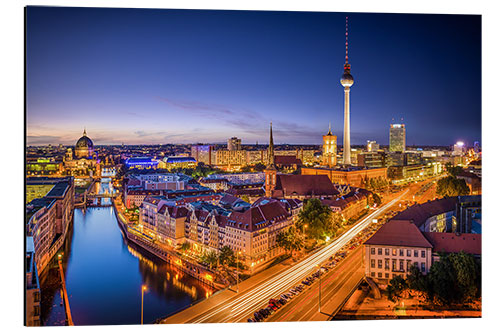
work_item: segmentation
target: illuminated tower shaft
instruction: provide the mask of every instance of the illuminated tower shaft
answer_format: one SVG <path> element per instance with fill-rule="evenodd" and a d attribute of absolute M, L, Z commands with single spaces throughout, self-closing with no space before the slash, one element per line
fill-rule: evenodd
<path fill-rule="evenodd" d="M 343 148 L 343 164 L 347 165 L 351 164 L 350 132 L 350 88 L 354 82 L 353 78 L 350 72 L 351 67 L 348 61 L 348 19 L 346 16 L 346 52 L 344 68 L 344 72 L 342 76 L 340 81 L 344 89 L 344 125 Z"/>
<path fill-rule="evenodd" d="M 344 127 L 343 150 L 343 163 L 347 165 L 351 165 L 351 159 L 350 136 L 350 87 L 346 86 L 344 89 Z"/>

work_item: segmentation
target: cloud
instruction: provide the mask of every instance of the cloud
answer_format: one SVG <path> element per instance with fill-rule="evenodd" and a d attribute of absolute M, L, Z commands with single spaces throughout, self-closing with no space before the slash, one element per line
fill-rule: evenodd
<path fill-rule="evenodd" d="M 268 123 L 270 119 L 253 110 L 217 104 L 209 104 L 196 101 L 182 101 L 161 97 L 157 98 L 170 106 L 198 116 L 199 115 L 219 120 L 220 122 L 240 130 L 248 134 L 261 137 L 268 135 L 269 131 Z M 294 123 L 281 120 L 274 121 L 273 131 L 277 136 L 285 138 L 296 138 L 296 139 L 316 137 L 320 138 L 321 134 L 318 130 Z"/>
<path fill-rule="evenodd" d="M 41 145 L 54 144 L 58 144 L 60 143 L 62 139 L 60 136 L 42 135 L 28 135 L 27 138 L 27 145 Z"/>
<path fill-rule="evenodd" d="M 164 135 L 168 133 L 164 131 L 154 132 L 149 132 L 142 130 L 138 130 L 134 132 L 134 134 L 140 137 L 144 137 L 153 136 Z"/>

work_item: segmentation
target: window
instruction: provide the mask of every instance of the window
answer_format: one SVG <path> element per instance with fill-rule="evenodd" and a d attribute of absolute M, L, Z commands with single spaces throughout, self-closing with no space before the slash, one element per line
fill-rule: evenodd
<path fill-rule="evenodd" d="M 375 253 L 375 248 L 372 247 L 371 250 L 371 254 L 374 255 Z"/>
<path fill-rule="evenodd" d="M 390 266 L 389 268 L 389 259 L 385 259 L 385 270 L 389 270 Z"/>
<path fill-rule="evenodd" d="M 399 256 L 404 256 L 404 249 L 399 249 Z"/>
<path fill-rule="evenodd" d="M 382 248 L 378 248 L 378 255 L 382 255 Z"/>
<path fill-rule="evenodd" d="M 380 271 L 378 274 L 378 278 L 381 278 L 382 277 L 382 273 Z"/>
<path fill-rule="evenodd" d="M 34 302 L 39 302 L 40 300 L 40 294 L 38 291 L 34 293 Z"/>
<path fill-rule="evenodd" d="M 397 249 L 392 249 L 392 255 L 395 256 L 397 255 Z"/>
<path fill-rule="evenodd" d="M 397 260 L 393 259 L 392 262 L 392 270 L 395 271 L 396 270 L 396 266 Z"/>
<path fill-rule="evenodd" d="M 424 274 L 425 272 L 425 264 L 423 261 L 421 264 L 421 270 Z"/>
<path fill-rule="evenodd" d="M 375 268 L 375 260 L 373 259 L 371 259 L 371 268 Z"/>
<path fill-rule="evenodd" d="M 39 306 L 34 306 L 34 316 L 39 316 Z"/>
<path fill-rule="evenodd" d="M 400 271 L 404 271 L 404 260 L 400 260 L 399 265 L 399 269 Z"/>
<path fill-rule="evenodd" d="M 407 252 L 407 256 L 410 257 L 411 257 L 411 250 L 408 249 Z"/>
<path fill-rule="evenodd" d="M 389 279 L 387 278 L 389 278 L 389 273 L 385 273 L 385 278 Z"/>
<path fill-rule="evenodd" d="M 410 260 L 407 260 L 407 267 L 406 269 L 409 273 L 412 264 Z"/>
<path fill-rule="evenodd" d="M 425 258 L 425 251 L 423 251 L 425 250 L 421 251 L 421 257 L 424 258 Z"/>
<path fill-rule="evenodd" d="M 375 273 L 373 272 L 371 272 L 371 276 L 374 277 L 375 277 Z"/>
<path fill-rule="evenodd" d="M 378 268 L 381 269 L 382 267 L 382 260 L 379 259 L 378 262 Z"/>
<path fill-rule="evenodd" d="M 389 256 L 390 255 L 390 251 L 387 247 L 385 250 L 385 255 Z"/>
<path fill-rule="evenodd" d="M 414 257 L 416 257 L 417 259 L 418 255 L 418 250 L 414 250 Z"/>

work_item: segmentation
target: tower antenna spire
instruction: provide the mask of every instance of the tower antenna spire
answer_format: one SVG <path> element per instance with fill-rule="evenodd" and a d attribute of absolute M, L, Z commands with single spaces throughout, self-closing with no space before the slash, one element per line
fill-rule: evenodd
<path fill-rule="evenodd" d="M 348 16 L 346 16 L 346 34 L 345 32 L 346 41 L 345 46 L 346 46 L 345 63 L 348 64 Z"/>

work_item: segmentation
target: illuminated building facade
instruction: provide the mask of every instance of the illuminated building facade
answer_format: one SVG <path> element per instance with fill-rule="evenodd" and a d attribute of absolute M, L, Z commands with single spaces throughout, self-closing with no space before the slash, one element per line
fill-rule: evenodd
<path fill-rule="evenodd" d="M 210 165 L 215 164 L 215 157 L 214 153 L 213 146 L 209 145 L 193 145 L 191 148 L 191 157 L 192 157 L 199 163 L 203 163 L 206 165 Z"/>
<path fill-rule="evenodd" d="M 72 177 L 61 178 L 33 177 L 26 180 L 27 187 L 33 188 L 38 187 L 40 188 L 36 198 L 32 199 L 27 205 L 26 209 L 27 213 L 27 235 L 33 238 L 35 260 L 38 272 L 42 272 L 63 243 L 70 223 L 73 217 L 74 203 L 74 183 Z M 39 196 L 45 192 L 45 195 Z M 46 191 L 50 186 L 50 190 Z"/>
<path fill-rule="evenodd" d="M 131 157 L 126 160 L 125 163 L 126 168 L 131 169 L 154 169 L 158 168 L 159 161 L 144 157 Z"/>
<path fill-rule="evenodd" d="M 302 167 L 301 172 L 302 175 L 327 175 L 332 183 L 355 186 L 363 188 L 369 179 L 387 179 L 387 168 L 364 168 L 360 167 L 338 168 L 324 168 Z"/>
<path fill-rule="evenodd" d="M 406 135 L 405 124 L 391 124 L 390 127 L 389 150 L 391 152 L 404 152 L 406 147 Z"/>
<path fill-rule="evenodd" d="M 75 154 L 76 158 L 92 158 L 93 156 L 94 151 L 93 144 L 92 140 L 87 136 L 86 131 L 87 130 L 84 130 L 83 135 L 77 142 L 75 146 Z"/>
<path fill-rule="evenodd" d="M 366 150 L 368 152 L 375 152 L 379 150 L 380 149 L 380 145 L 375 141 L 371 141 L 369 140 L 367 141 Z"/>
<path fill-rule="evenodd" d="M 231 137 L 233 138 L 228 139 L 227 144 L 227 150 L 231 151 L 240 150 L 241 150 L 241 139 L 240 139 L 236 137 Z"/>
<path fill-rule="evenodd" d="M 331 133 L 331 125 L 327 134 L 323 136 L 323 146 L 322 161 L 321 165 L 323 165 L 331 168 L 337 164 L 337 137 Z"/>
<path fill-rule="evenodd" d="M 40 312 L 40 286 L 37 268 L 35 258 L 35 249 L 32 235 L 26 238 L 26 291 L 25 312 L 26 316 L 25 323 L 26 326 L 41 326 L 40 317 L 41 313 Z"/>

